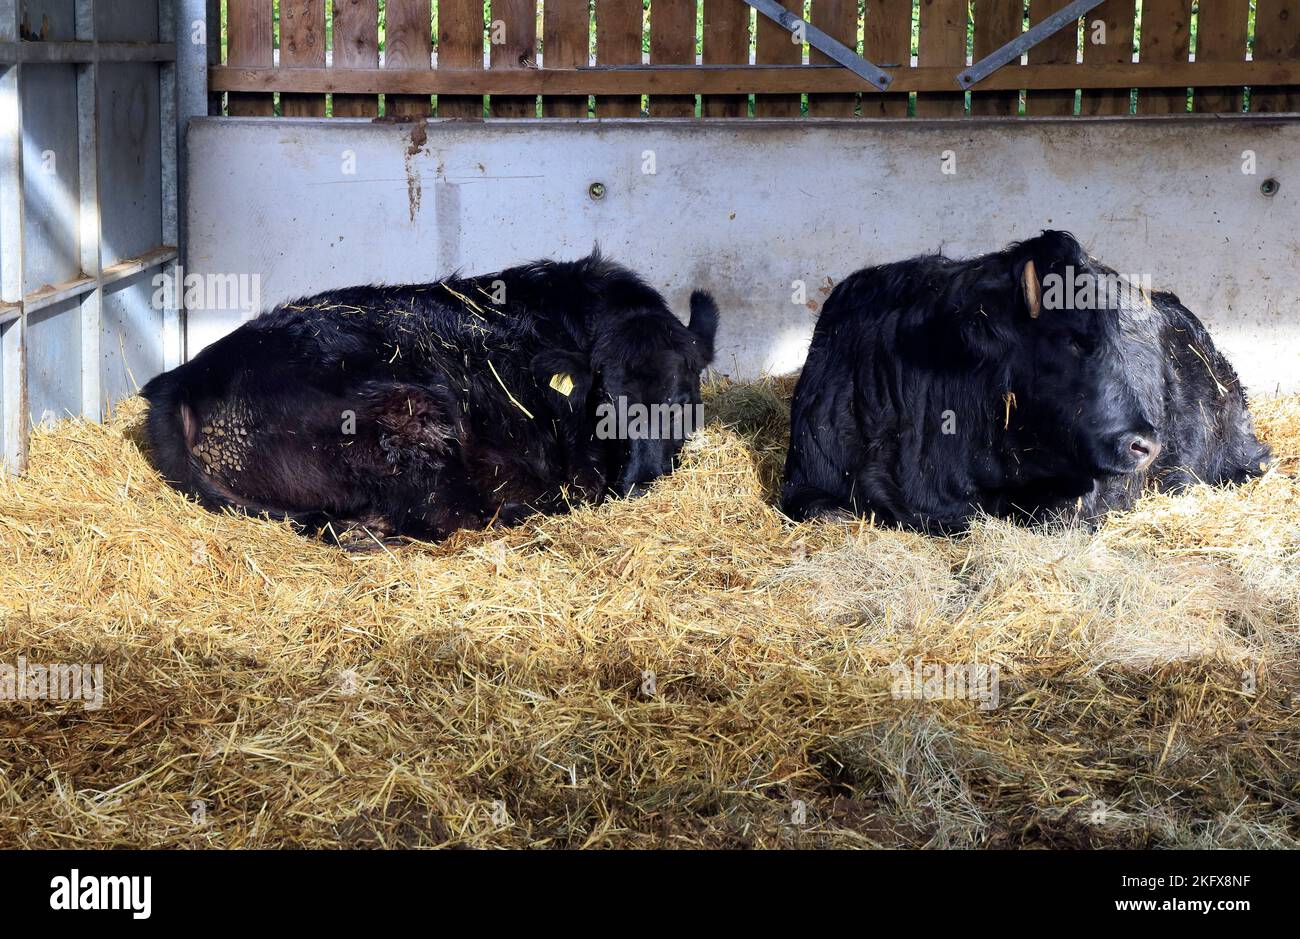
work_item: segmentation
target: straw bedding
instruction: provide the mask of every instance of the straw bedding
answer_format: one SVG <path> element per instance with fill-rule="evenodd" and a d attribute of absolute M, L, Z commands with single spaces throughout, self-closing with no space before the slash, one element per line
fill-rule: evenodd
<path fill-rule="evenodd" d="M 710 387 L 711 426 L 689 444 L 682 469 L 643 498 L 433 544 L 348 554 L 263 520 L 207 514 L 161 483 L 141 452 L 141 402 L 128 402 L 103 426 L 70 420 L 35 434 L 28 476 L 0 483 L 0 663 L 103 663 L 107 690 L 101 710 L 74 702 L 0 701 L 0 845 L 41 847 L 776 846 L 1300 846 L 1300 482 L 1300 398 L 1261 399 L 1254 407 L 1263 432 L 1284 459 L 1281 470 L 1236 490 L 1201 488 L 1178 497 L 1152 496 L 1096 531 L 1030 529 L 987 520 L 959 539 L 930 538 L 856 523 L 789 524 L 770 507 L 785 448 L 790 381 Z M 1000 703 L 895 696 L 896 665 L 923 662 L 995 667 Z"/>

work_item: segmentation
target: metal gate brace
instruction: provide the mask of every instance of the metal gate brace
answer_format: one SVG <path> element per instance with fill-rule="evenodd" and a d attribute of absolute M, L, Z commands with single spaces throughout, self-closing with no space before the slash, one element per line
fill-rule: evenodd
<path fill-rule="evenodd" d="M 840 42 L 785 8 L 776 0 L 744 0 L 747 4 L 793 34 L 802 28 L 804 36 L 810 45 L 825 54 L 834 61 L 853 72 L 880 91 L 886 90 L 894 80 L 890 75 Z"/>
<path fill-rule="evenodd" d="M 977 83 L 1010 62 L 1019 60 L 1026 51 L 1080 18 L 1101 4 L 1105 0 L 1075 0 L 1069 5 L 1050 15 L 1027 31 L 974 64 L 957 76 L 958 86 L 967 88 Z"/>

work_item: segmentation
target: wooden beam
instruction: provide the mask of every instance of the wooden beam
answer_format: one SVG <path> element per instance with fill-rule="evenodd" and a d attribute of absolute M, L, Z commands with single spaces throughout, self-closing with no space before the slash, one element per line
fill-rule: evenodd
<path fill-rule="evenodd" d="M 176 52 L 174 43 L 102 42 L 71 40 L 42 42 L 28 41 L 0 41 L 0 64 L 6 65 L 19 63 L 86 64 L 97 62 L 175 62 Z"/>
<path fill-rule="evenodd" d="M 333 66 L 343 68 L 378 68 L 377 0 L 334 0 L 333 27 Z M 351 96 L 338 94 L 332 101 L 334 116 L 372 117 L 378 114 L 378 98 L 374 95 Z"/>
<path fill-rule="evenodd" d="M 1185 63 L 1189 60 L 1190 42 L 1191 0 L 1145 0 L 1142 11 L 1139 56 L 1141 61 L 1151 64 L 1172 64 Z M 1187 89 L 1165 87 L 1139 88 L 1137 100 L 1137 113 L 1165 114 L 1174 113 L 1186 113 L 1188 101 Z"/>
<path fill-rule="evenodd" d="M 535 67 L 537 50 L 536 0 L 490 0 L 489 42 L 490 68 L 496 70 Z M 538 101 L 535 95 L 512 96 L 497 95 L 489 103 L 491 117 L 536 117 Z M 498 27 L 504 31 L 504 37 L 498 35 Z"/>
<path fill-rule="evenodd" d="M 741 0 L 703 0 L 702 62 L 707 65 L 745 65 L 749 62 L 750 8 Z M 706 117 L 748 117 L 749 103 L 747 95 L 731 96 L 703 96 L 701 103 L 701 114 Z"/>
<path fill-rule="evenodd" d="M 755 61 L 761 66 L 776 66 L 799 67 L 802 60 L 802 46 L 794 42 L 794 35 L 768 16 L 757 14 L 755 21 Z M 810 89 L 800 87 L 783 89 L 789 93 L 777 95 L 757 93 L 754 102 L 755 117 L 799 117 L 801 113 L 801 93 Z M 804 5 L 802 0 L 779 0 L 784 7 L 797 15 L 802 15 Z M 748 90 L 762 92 L 771 90 L 756 87 Z M 857 84 L 865 86 L 865 82 L 853 76 Z"/>
<path fill-rule="evenodd" d="M 654 0 L 650 22 L 650 58 L 652 64 L 693 64 L 695 60 L 696 6 L 695 0 Z M 694 95 L 661 95 L 650 97 L 648 104 L 649 114 L 654 117 L 695 117 L 696 103 Z"/>
<path fill-rule="evenodd" d="M 1214 4 L 1203 4 L 1199 9 L 1198 32 L 1196 55 L 1198 62 L 1243 60 L 1248 49 L 1249 0 L 1219 0 Z M 1193 95 L 1193 108 L 1199 112 L 1240 113 L 1243 109 L 1243 89 L 1230 87 L 1214 88 L 1199 88 Z"/>
<path fill-rule="evenodd" d="M 484 10 L 481 0 L 438 0 L 438 48 L 437 70 L 483 70 Z M 438 94 L 437 108 L 439 117 L 481 119 L 484 115 L 483 92 L 466 89 L 464 94 L 454 94 L 452 89 Z M 427 10 L 429 3 L 425 0 L 424 5 Z"/>
<path fill-rule="evenodd" d="M 1109 0 L 1086 17 L 1082 52 L 1084 62 L 1091 65 L 1125 66 L 1133 62 L 1136 13 L 1135 0 Z M 1081 115 L 1129 115 L 1132 109 L 1132 88 L 1110 90 L 1085 90 L 1081 96 Z"/>
<path fill-rule="evenodd" d="M 573 68 L 587 65 L 589 60 L 589 38 L 590 20 L 587 0 L 546 0 L 543 9 L 543 62 L 549 68 Z M 543 115 L 550 117 L 588 117 L 588 95 L 572 96 L 553 96 L 542 100 Z"/>
<path fill-rule="evenodd" d="M 600 65 L 617 66 L 627 65 L 635 66 L 642 62 L 643 8 L 641 0 L 595 0 L 594 6 L 596 30 L 596 60 Z M 623 94 L 598 98 L 595 102 L 596 116 L 601 117 L 618 117 L 639 116 L 641 112 L 641 96 L 644 90 L 638 87 L 628 90 L 624 85 Z M 579 90 L 584 93 L 595 93 L 583 85 Z"/>
<path fill-rule="evenodd" d="M 1027 59 L 1031 65 L 1051 64 L 1062 65 L 1074 65 L 1078 55 L 1078 21 L 1074 20 L 1028 50 Z M 1025 105 L 1027 115 L 1038 116 L 1073 115 L 1075 102 L 1075 88 L 1057 90 L 1041 90 L 1027 91 Z M 1029 8 L 1031 28 L 1069 5 L 1070 0 L 1031 0 Z"/>
<path fill-rule="evenodd" d="M 858 8 L 856 0 L 813 0 L 811 10 L 811 23 L 853 50 L 857 50 Z M 812 95 L 809 99 L 808 115 L 818 117 L 854 117 L 857 107 L 856 95 L 848 93 Z M 814 48 L 810 53 L 810 61 L 819 64 L 829 63 L 832 59 Z"/>
<path fill-rule="evenodd" d="M 865 7 L 864 34 L 864 54 L 866 58 L 890 72 L 895 78 L 895 86 L 902 72 L 910 71 L 911 63 L 910 49 L 912 4 L 910 0 L 868 0 Z M 862 98 L 860 107 L 863 117 L 907 117 L 909 109 L 909 94 L 905 91 L 901 93 L 879 94 Z"/>
<path fill-rule="evenodd" d="M 919 11 L 919 33 L 918 64 L 922 67 L 940 67 L 954 78 L 966 65 L 966 50 L 968 5 L 966 0 L 921 0 Z M 919 93 L 916 104 L 916 116 L 933 117 L 962 116 L 965 112 L 965 90 L 957 86 L 951 78 L 944 92 L 930 91 Z"/>
<path fill-rule="evenodd" d="M 1294 61 L 1300 57 L 1300 0 L 1257 0 L 1256 11 L 1254 56 L 1261 59 Z M 1294 112 L 1300 109 L 1300 88 L 1275 87 L 1284 84 L 1295 86 L 1294 82 L 1251 81 L 1251 112 L 1272 113 Z"/>
<path fill-rule="evenodd" d="M 527 69 L 504 71 L 450 68 L 429 71 L 394 69 L 295 69 L 215 67 L 208 73 L 213 90 L 249 93 L 275 91 L 327 93 L 464 94 L 572 94 L 631 95 L 636 93 L 715 94 L 826 92 L 881 93 L 853 73 L 838 66 L 649 66 L 576 69 Z M 985 90 L 1216 86 L 1229 85 L 1300 86 L 1300 60 L 1111 65 L 1050 65 L 1004 66 L 974 87 Z M 956 76 L 952 66 L 900 69 L 889 92 L 954 90 Z"/>
<path fill-rule="evenodd" d="M 273 65 L 273 0 L 228 0 L 227 55 L 228 67 L 240 67 L 268 69 Z M 274 100 L 270 93 L 256 94 L 231 93 L 228 100 L 228 111 L 231 116 L 271 116 L 274 112 Z M 265 86 L 264 90 L 274 86 Z"/>
<path fill-rule="evenodd" d="M 308 67 L 324 67 L 327 61 L 326 52 L 324 5 L 313 0 L 280 0 L 280 55 L 279 64 L 281 68 Z M 281 97 L 281 112 L 283 116 L 324 116 L 326 112 L 325 96 L 288 94 Z"/>
<path fill-rule="evenodd" d="M 1020 4 L 994 0 L 977 0 L 973 12 L 974 35 L 973 40 L 973 60 L 978 62 L 1019 36 L 1023 31 L 1023 8 Z M 971 92 L 971 113 L 986 116 L 1016 116 L 1019 112 L 1019 91 L 1003 92 L 984 92 Z"/>
<path fill-rule="evenodd" d="M 386 7 L 384 67 L 395 71 L 431 71 L 432 40 L 431 35 L 431 8 L 428 0 L 388 0 Z M 430 91 L 409 95 L 391 94 L 385 98 L 385 113 L 391 116 L 428 116 L 431 111 Z M 342 62 L 335 62 L 336 66 L 342 66 Z"/>

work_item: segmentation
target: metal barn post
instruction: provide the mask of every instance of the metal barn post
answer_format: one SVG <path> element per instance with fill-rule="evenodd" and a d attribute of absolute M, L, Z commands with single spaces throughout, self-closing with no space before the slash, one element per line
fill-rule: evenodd
<path fill-rule="evenodd" d="M 13 63 L 0 65 L 0 384 L 0 437 L 5 467 L 10 471 L 20 471 L 26 460 L 26 391 L 24 341 L 26 322 L 23 307 L 23 232 L 21 70 L 15 55 Z M 0 0 L 0 42 L 17 43 L 19 35 L 18 0 Z"/>

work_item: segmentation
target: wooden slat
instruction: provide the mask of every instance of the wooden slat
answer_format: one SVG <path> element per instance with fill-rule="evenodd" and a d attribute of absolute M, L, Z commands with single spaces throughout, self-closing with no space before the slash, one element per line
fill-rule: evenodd
<path fill-rule="evenodd" d="M 543 62 L 547 68 L 570 68 L 587 65 L 589 56 L 589 10 L 587 0 L 545 0 L 543 10 Z M 578 96 L 547 96 L 542 102 L 544 115 L 550 117 L 588 117 L 588 96 Z"/>
<path fill-rule="evenodd" d="M 485 94 L 565 94 L 630 95 L 635 89 L 662 94 L 741 94 L 745 93 L 792 94 L 799 88 L 809 92 L 857 92 L 872 98 L 882 96 L 856 75 L 840 67 L 802 66 L 630 67 L 603 69 L 534 69 L 491 72 L 480 69 L 411 70 L 265 69 L 218 67 L 209 70 L 210 87 L 216 91 L 261 92 L 275 90 L 304 92 L 414 94 L 436 93 Z M 1178 65 L 1135 64 L 1127 66 L 1065 65 L 1005 66 L 974 87 L 984 90 L 1157 87 L 1186 87 L 1190 85 L 1241 85 L 1300 86 L 1300 60 L 1182 64 Z M 898 70 L 892 93 L 947 90 L 954 83 L 951 66 Z"/>
<path fill-rule="evenodd" d="M 640 65 L 642 61 L 643 11 L 641 0 L 595 0 L 596 32 L 596 60 L 598 65 Z M 630 89 L 635 90 L 636 94 L 607 95 L 596 99 L 595 108 L 598 117 L 635 117 L 641 114 L 640 88 Z"/>
<path fill-rule="evenodd" d="M 1015 0 L 976 0 L 974 8 L 974 35 L 973 60 L 978 61 L 1017 37 L 1023 30 L 1023 6 Z M 1019 114 L 1019 92 L 1002 92 L 974 91 L 971 96 L 971 113 L 976 115 L 997 116 L 1009 116 Z"/>
<path fill-rule="evenodd" d="M 653 0 L 650 19 L 650 62 L 655 65 L 672 64 L 693 64 L 695 60 L 696 0 Z M 649 114 L 654 117 L 693 117 L 695 113 L 695 99 L 693 95 L 666 96 L 658 95 L 649 98 Z"/>
<path fill-rule="evenodd" d="M 967 0 L 921 0 L 919 30 L 918 65 L 927 67 L 944 66 L 950 67 L 954 78 L 965 67 L 967 31 Z M 919 117 L 962 116 L 965 112 L 965 92 L 959 90 L 951 92 L 918 93 L 915 115 Z"/>
<path fill-rule="evenodd" d="M 767 17 L 760 14 L 756 18 L 755 41 L 755 60 L 757 64 L 798 64 L 802 62 L 802 47 L 792 41 L 792 34 Z M 801 94 L 755 94 L 754 111 L 756 117 L 799 117 L 801 113 Z M 802 17 L 803 11 L 803 0 L 781 0 L 782 6 Z"/>
<path fill-rule="evenodd" d="M 130 41 L 119 42 L 82 40 L 10 41 L 0 40 L 0 66 L 20 63 L 41 64 L 76 64 L 129 62 L 134 63 L 176 62 L 176 44 Z"/>
<path fill-rule="evenodd" d="M 1190 45 L 1190 22 L 1191 0 L 1144 0 L 1139 45 L 1139 60 L 1149 64 L 1163 64 L 1182 63 L 1188 61 Z M 1185 113 L 1187 105 L 1187 89 L 1169 88 L 1139 88 L 1137 100 L 1137 113 L 1148 114 Z"/>
<path fill-rule="evenodd" d="M 1090 65 L 1130 65 L 1133 61 L 1134 26 L 1136 17 L 1136 0 L 1108 0 L 1086 16 L 1083 46 L 1083 61 Z M 1126 115 L 1132 111 L 1132 90 L 1125 88 L 1110 90 L 1084 89 L 1081 95 L 1081 115 Z M 1104 23 L 1104 43 L 1093 43 L 1097 21 Z"/>
<path fill-rule="evenodd" d="M 1029 64 L 1069 65 L 1077 62 L 1078 35 L 1077 22 L 1067 25 L 1028 51 Z M 1075 98 L 1074 88 L 1059 90 L 1026 92 L 1026 115 L 1070 115 L 1074 114 Z M 1029 15 L 1031 27 L 1066 6 L 1071 0 L 1030 0 Z"/>
<path fill-rule="evenodd" d="M 377 0 L 333 0 L 333 67 L 338 68 L 376 68 L 378 64 L 378 19 Z M 334 116 L 359 117 L 378 115 L 378 100 L 376 95 L 335 95 L 331 103 Z"/>
<path fill-rule="evenodd" d="M 483 58 L 484 15 L 482 0 L 438 0 L 438 67 L 470 70 L 482 68 Z M 440 118 L 481 118 L 483 114 L 482 95 L 439 94 L 436 111 Z"/>
<path fill-rule="evenodd" d="M 864 55 L 869 60 L 894 74 L 897 81 L 910 71 L 910 58 L 912 0 L 866 0 L 864 26 Z M 861 112 L 864 117 L 907 117 L 909 105 L 909 94 L 904 93 L 875 93 L 861 96 Z"/>
<path fill-rule="evenodd" d="M 428 0 L 387 0 L 386 8 L 384 64 L 386 69 L 426 72 L 431 71 L 431 8 Z M 427 115 L 431 113 L 430 94 L 386 94 L 385 109 L 387 115 Z"/>
<path fill-rule="evenodd" d="M 270 68 L 273 62 L 273 33 L 272 0 L 228 0 L 228 65 L 232 67 Z M 229 95 L 228 111 L 231 116 L 268 116 L 274 114 L 273 97 L 270 93 L 243 93 L 233 92 Z"/>
<path fill-rule="evenodd" d="M 746 64 L 749 59 L 749 37 L 750 7 L 741 0 L 703 0 L 702 62 L 709 65 Z M 705 117 L 748 117 L 748 95 L 723 96 L 708 95 L 702 97 L 701 112 Z"/>
<path fill-rule="evenodd" d="M 1218 0 L 1214 3 L 1202 3 L 1199 8 L 1196 56 L 1198 62 L 1236 61 L 1244 59 L 1247 51 L 1249 0 Z M 1199 88 L 1193 92 L 1193 107 L 1196 112 L 1222 113 L 1236 113 L 1242 110 L 1243 89 L 1239 87 Z"/>
<path fill-rule="evenodd" d="M 535 0 L 491 0 L 488 35 L 489 39 L 490 68 L 495 69 L 514 69 L 534 67 L 537 42 L 536 9 Z M 492 97 L 489 103 L 491 116 L 507 118 L 533 117 L 537 115 L 537 96 L 521 96 L 499 95 Z M 498 20 L 504 25 L 504 43 L 495 43 L 492 33 Z"/>
<path fill-rule="evenodd" d="M 1257 0 L 1254 55 L 1254 59 L 1278 62 L 1300 60 L 1300 0 Z M 1300 87 L 1283 88 L 1261 85 L 1252 87 L 1251 96 L 1251 111 L 1271 113 L 1300 112 Z"/>
<path fill-rule="evenodd" d="M 857 46 L 857 0 L 812 0 L 811 13 L 811 23 L 855 51 Z M 810 116 L 823 117 L 854 117 L 857 107 L 857 94 L 814 94 L 809 96 L 808 112 Z M 814 49 L 810 53 L 810 62 L 826 64 L 832 61 L 828 56 Z"/>
<path fill-rule="evenodd" d="M 323 67 L 326 62 L 324 3 L 320 0 L 280 0 L 280 68 L 307 67 Z M 326 112 L 326 100 L 323 95 L 281 94 L 281 113 L 285 116 L 324 116 Z"/>

